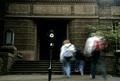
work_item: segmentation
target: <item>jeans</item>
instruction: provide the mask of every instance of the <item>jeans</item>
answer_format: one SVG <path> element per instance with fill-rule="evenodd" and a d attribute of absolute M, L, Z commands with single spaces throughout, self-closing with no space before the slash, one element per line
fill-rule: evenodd
<path fill-rule="evenodd" d="M 106 64 L 105 61 L 105 57 L 103 57 L 101 56 L 98 63 L 97 68 L 100 73 L 101 73 L 103 78 L 106 79 L 107 79 Z"/>
<path fill-rule="evenodd" d="M 93 51 L 92 56 L 91 67 L 91 71 L 92 79 L 95 79 L 96 72 L 97 66 L 98 61 L 100 57 L 100 51 Z"/>
<path fill-rule="evenodd" d="M 76 63 L 77 70 L 81 73 L 82 76 L 84 73 L 84 68 L 85 62 L 82 60 L 77 60 Z"/>
<path fill-rule="evenodd" d="M 92 79 L 94 79 L 96 74 L 96 68 L 97 62 L 92 62 L 91 67 L 91 71 Z"/>
<path fill-rule="evenodd" d="M 66 75 L 69 79 L 71 72 L 71 61 L 67 59 L 67 61 L 64 57 L 63 65 L 63 69 L 64 75 Z"/>

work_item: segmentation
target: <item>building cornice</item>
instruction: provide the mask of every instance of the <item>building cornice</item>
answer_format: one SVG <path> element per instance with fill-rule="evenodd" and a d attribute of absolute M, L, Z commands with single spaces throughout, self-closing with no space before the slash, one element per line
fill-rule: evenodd
<path fill-rule="evenodd" d="M 120 17 L 106 17 L 92 16 L 47 16 L 33 15 L 6 15 L 5 18 L 49 18 L 47 19 L 51 18 L 62 19 L 104 19 L 102 20 L 106 19 L 113 20 L 115 19 L 119 19 L 120 21 Z"/>
<path fill-rule="evenodd" d="M 88 3 L 92 2 L 96 2 L 96 0 L 7 0 L 10 2 L 61 2 L 65 3 L 68 2 L 66 3 L 71 2 L 75 3 L 82 2 L 88 2 Z"/>
<path fill-rule="evenodd" d="M 32 16 L 26 15 L 7 15 L 4 17 L 9 18 L 59 18 L 68 19 L 72 19 L 77 18 L 75 19 L 79 18 L 83 18 L 88 19 L 95 18 L 95 19 L 99 17 L 97 16 L 42 16 L 30 15 Z"/>

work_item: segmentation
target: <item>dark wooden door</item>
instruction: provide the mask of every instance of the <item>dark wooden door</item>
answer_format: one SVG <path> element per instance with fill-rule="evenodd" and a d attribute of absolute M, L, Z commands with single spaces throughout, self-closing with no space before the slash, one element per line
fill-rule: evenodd
<path fill-rule="evenodd" d="M 39 47 L 40 47 L 39 50 L 40 54 L 39 56 L 40 60 L 47 60 L 49 59 L 50 51 L 50 47 L 49 32 L 51 30 L 53 30 L 55 35 L 53 43 L 54 43 L 54 46 L 52 50 L 52 59 L 55 60 L 59 60 L 59 58 L 60 48 L 64 39 L 66 39 L 67 29 L 67 21 L 61 20 L 41 20 L 43 21 L 39 20 L 37 23 L 38 27 L 38 38 L 40 43 L 38 44 L 40 44 Z"/>

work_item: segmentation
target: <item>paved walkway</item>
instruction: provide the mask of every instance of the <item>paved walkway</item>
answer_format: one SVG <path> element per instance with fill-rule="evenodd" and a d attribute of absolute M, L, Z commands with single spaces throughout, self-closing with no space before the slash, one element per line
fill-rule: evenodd
<path fill-rule="evenodd" d="M 106 80 L 105 80 L 99 75 L 96 76 L 96 79 L 92 80 L 89 75 L 79 76 L 81 75 L 72 75 L 72 77 L 71 78 L 67 78 L 62 75 L 54 75 L 56 74 L 52 75 L 52 79 L 50 81 L 120 81 L 120 77 L 114 77 L 111 75 L 106 76 L 109 78 Z M 0 75 L 0 81 L 49 81 L 48 79 L 48 75 L 46 74 L 35 74 L 27 75 L 23 74 L 25 75 Z"/>

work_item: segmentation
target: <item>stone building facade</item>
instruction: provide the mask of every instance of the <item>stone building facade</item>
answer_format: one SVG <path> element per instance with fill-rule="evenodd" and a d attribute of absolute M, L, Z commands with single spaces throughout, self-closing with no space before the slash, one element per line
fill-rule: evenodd
<path fill-rule="evenodd" d="M 14 44 L 19 51 L 23 54 L 23 59 L 26 60 L 48 60 L 49 58 L 49 34 L 48 36 L 50 29 L 54 30 L 55 36 L 54 43 L 53 60 L 59 60 L 59 50 L 61 46 L 64 39 L 69 39 L 76 45 L 77 45 L 83 50 L 86 38 L 88 37 L 89 31 L 87 30 L 87 26 L 90 25 L 96 25 L 103 24 L 107 26 L 112 26 L 114 20 L 120 20 L 120 4 L 119 0 L 108 0 L 110 1 L 104 0 L 8 0 L 6 7 L 7 7 L 6 10 L 4 24 L 4 31 L 11 29 L 15 34 L 15 42 Z M 111 55 L 108 59 L 109 60 L 111 60 L 110 57 L 111 59 Z M 109 65 L 113 63 L 110 61 Z"/>

